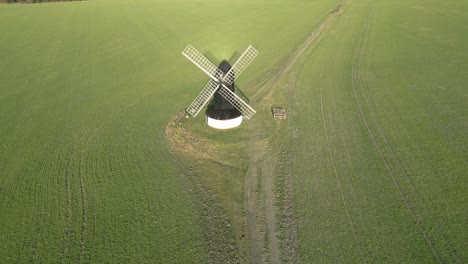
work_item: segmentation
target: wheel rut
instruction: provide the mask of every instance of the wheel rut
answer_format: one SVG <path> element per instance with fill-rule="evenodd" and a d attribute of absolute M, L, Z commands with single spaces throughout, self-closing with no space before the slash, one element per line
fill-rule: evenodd
<path fill-rule="evenodd" d="M 366 263 L 366 260 L 362 250 L 362 246 L 360 244 L 356 231 L 355 225 L 352 218 L 350 213 L 348 207 L 347 199 L 345 198 L 343 189 L 341 181 L 339 178 L 336 166 L 335 157 L 332 149 L 332 145 L 330 139 L 329 133 L 327 128 L 325 115 L 323 101 L 321 93 L 320 96 L 320 101 L 322 120 L 323 127 L 327 145 L 327 149 L 329 153 L 329 159 L 332 166 L 334 176 L 335 176 L 340 194 L 341 199 L 348 222 L 352 232 L 353 238 L 356 244 L 362 263 Z"/>
<path fill-rule="evenodd" d="M 77 263 L 83 262 L 88 229 L 87 226 L 88 208 L 86 186 L 84 177 L 83 166 L 86 162 L 85 155 L 83 149 L 86 147 L 85 142 L 83 137 L 81 137 L 70 148 L 68 155 L 67 153 L 68 158 L 65 169 L 65 184 L 66 206 L 66 213 L 63 246 L 61 256 L 61 262 L 70 262 L 73 258 L 72 254 L 76 249 L 75 259 Z M 78 198 L 75 198 L 74 189 L 78 189 Z M 79 226 L 79 232 L 75 232 L 77 223 Z M 73 242 L 74 239 L 78 239 L 77 243 Z M 74 215 L 82 213 L 79 217 Z M 74 218 L 78 217 L 78 221 Z M 75 248 L 75 243 L 78 246 Z"/>
<path fill-rule="evenodd" d="M 443 263 L 447 262 L 456 263 L 462 263 L 456 251 L 442 229 L 436 222 L 432 215 L 420 196 L 416 186 L 410 176 L 405 166 L 394 150 L 380 125 L 374 109 L 370 102 L 369 97 L 366 92 L 368 89 L 364 74 L 362 70 L 366 61 L 367 49 L 367 39 L 370 28 L 370 19 L 367 20 L 364 30 L 358 42 L 358 45 L 354 55 L 351 72 L 351 84 L 354 96 L 354 100 L 358 108 L 359 114 L 371 140 L 387 172 L 407 209 L 410 213 L 424 240 L 438 263 Z"/>
<path fill-rule="evenodd" d="M 259 162 L 261 151 L 255 139 L 250 139 L 249 144 L 249 153 L 254 155 L 249 155 L 249 166 L 246 177 L 245 182 L 245 203 L 247 222 L 247 229 L 251 250 L 251 258 L 253 263 L 260 263 L 264 262 L 263 254 L 264 244 L 261 233 L 258 227 L 257 218 L 256 214 L 258 201 L 257 193 L 258 177 L 258 172 L 257 163 Z"/>
<path fill-rule="evenodd" d="M 64 232 L 64 236 L 62 253 L 61 257 L 62 263 L 67 261 L 69 249 L 70 232 L 72 221 L 72 212 L 73 214 L 72 205 L 72 199 L 70 183 L 71 179 L 72 169 L 72 163 L 74 152 L 73 147 L 70 152 L 65 170 L 65 184 L 66 206 L 66 222 Z"/>

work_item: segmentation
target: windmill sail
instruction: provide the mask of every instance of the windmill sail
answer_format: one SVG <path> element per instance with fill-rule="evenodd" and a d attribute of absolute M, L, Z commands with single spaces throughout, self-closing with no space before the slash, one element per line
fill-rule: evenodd
<path fill-rule="evenodd" d="M 212 96 L 216 91 L 219 86 L 219 84 L 213 80 L 210 80 L 187 109 L 186 111 L 195 118 L 201 110 L 207 103 Z"/>
<path fill-rule="evenodd" d="M 239 58 L 234 64 L 230 70 L 226 73 L 224 78 L 223 81 L 228 84 L 230 85 L 235 82 L 234 81 L 248 66 L 254 59 L 258 54 L 258 51 L 256 50 L 250 45 Z"/>
<path fill-rule="evenodd" d="M 192 46 L 188 45 L 183 51 L 182 54 L 210 77 L 211 79 L 206 85 L 187 109 L 186 112 L 194 117 L 196 117 L 216 92 L 216 91 L 245 117 L 249 119 L 257 112 L 251 107 L 241 98 L 228 88 L 240 74 L 244 71 L 257 55 L 259 53 L 251 46 L 248 47 L 226 74 Z"/>
<path fill-rule="evenodd" d="M 249 119 L 257 112 L 251 107 L 243 100 L 228 88 L 224 85 L 222 85 L 218 92 L 221 95 L 228 101 L 238 110 L 240 111 L 242 115 Z"/>
<path fill-rule="evenodd" d="M 216 81 L 222 76 L 223 76 L 223 72 L 215 65 L 210 61 L 201 53 L 189 44 L 184 50 L 182 53 L 183 55 L 198 67 L 204 72 L 211 78 Z"/>

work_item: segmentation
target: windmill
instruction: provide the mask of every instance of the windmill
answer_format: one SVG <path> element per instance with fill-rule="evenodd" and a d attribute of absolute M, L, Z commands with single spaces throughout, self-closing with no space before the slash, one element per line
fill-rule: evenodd
<path fill-rule="evenodd" d="M 235 93 L 234 86 L 234 82 L 238 76 L 242 73 L 253 60 L 257 56 L 258 52 L 251 45 L 246 49 L 235 63 L 231 66 L 227 61 L 223 61 L 218 67 L 192 46 L 188 45 L 183 51 L 182 54 L 211 78 L 187 109 L 187 113 L 195 117 L 198 115 L 201 110 L 205 107 L 212 97 L 214 97 L 213 104 L 210 105 L 206 113 L 207 124 L 212 127 L 220 129 L 226 129 L 239 126 L 242 122 L 242 117 L 249 119 L 257 112 Z"/>

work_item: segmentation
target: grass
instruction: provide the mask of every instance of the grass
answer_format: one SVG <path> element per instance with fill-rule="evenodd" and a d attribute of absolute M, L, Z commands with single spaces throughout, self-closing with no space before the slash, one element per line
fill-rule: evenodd
<path fill-rule="evenodd" d="M 242 193 L 246 159 L 243 145 L 237 146 L 230 158 L 238 160 L 235 169 L 210 171 L 202 163 L 199 185 L 216 195 L 207 199 L 199 189 L 193 190 L 186 164 L 177 157 L 172 156 L 165 138 L 165 126 L 175 114 L 187 106 L 207 80 L 205 75 L 188 62 L 180 53 L 187 44 L 192 44 L 216 62 L 240 52 L 251 43 L 262 53 L 237 83 L 247 95 L 252 94 L 252 83 L 259 78 L 265 78 L 289 53 L 327 12 L 332 3 L 313 2 L 249 1 L 86 1 L 82 2 L 33 5 L 0 5 L 0 124 L 0 202 L 0 251 L 5 262 L 159 262 L 163 263 L 216 261 L 224 258 L 225 245 L 234 245 L 235 253 L 227 259 L 249 261 L 243 219 L 243 198 L 235 195 Z M 232 229 L 217 226 L 208 232 L 205 220 L 223 224 L 225 218 L 231 220 Z M 211 244 L 210 234 L 217 236 L 213 241 L 223 241 L 225 235 L 235 238 L 217 247 Z M 201 117 L 191 121 L 195 130 L 204 127 Z M 208 208 L 214 215 L 203 215 L 206 205 L 219 204 Z M 237 176 L 225 182 L 216 177 L 220 172 L 225 180 L 231 175 Z M 235 130 L 224 135 L 236 135 Z"/>

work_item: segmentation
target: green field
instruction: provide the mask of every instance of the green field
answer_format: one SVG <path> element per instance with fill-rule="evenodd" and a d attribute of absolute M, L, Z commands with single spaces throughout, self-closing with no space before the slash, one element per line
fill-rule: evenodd
<path fill-rule="evenodd" d="M 468 36 L 459 33 L 466 31 L 468 18 L 456 15 L 459 10 L 467 10 L 468 4 L 454 1 L 450 4 L 439 1 L 392 1 L 388 3 L 369 4 L 365 1 L 355 2 L 330 29 L 298 72 L 296 95 L 290 106 L 298 114 L 290 121 L 289 128 L 297 130 L 292 150 L 293 159 L 292 172 L 295 178 L 295 194 L 301 252 L 304 262 L 383 262 L 429 263 L 434 262 L 454 263 L 467 261 L 467 187 L 467 159 L 468 75 L 462 74 L 468 70 Z"/>
<path fill-rule="evenodd" d="M 0 249 L 1 262 L 84 263 L 292 263 L 356 263 L 461 263 L 468 262 L 468 182 L 468 34 L 468 3 L 461 1 L 424 0 L 282 1 L 214 1 L 206 0 L 148 1 L 91 1 L 21 5 L 0 5 Z M 237 82 L 258 113 L 240 128 L 221 132 L 206 128 L 203 116 L 180 120 L 176 118 L 209 79 L 179 53 L 190 43 L 216 63 L 228 58 L 232 63 L 250 43 L 261 53 Z M 286 107 L 289 118 L 283 121 L 272 120 L 270 110 L 275 104 Z M 340 12 L 329 14 L 341 2 Z"/>

